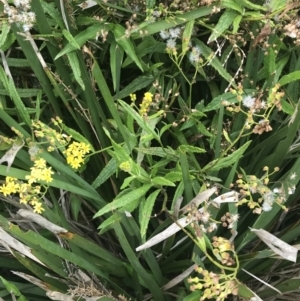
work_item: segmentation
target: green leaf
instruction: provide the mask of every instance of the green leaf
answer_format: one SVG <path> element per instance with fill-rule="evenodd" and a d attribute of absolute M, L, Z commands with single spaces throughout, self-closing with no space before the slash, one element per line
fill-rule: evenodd
<path fill-rule="evenodd" d="M 233 26 L 232 33 L 235 34 L 238 32 L 239 26 L 242 19 L 242 15 L 237 15 L 239 16 L 236 16 L 233 22 Z"/>
<path fill-rule="evenodd" d="M 185 53 L 189 50 L 190 46 L 189 47 L 191 36 L 193 31 L 194 25 L 195 20 L 194 19 L 186 23 L 184 29 L 182 37 L 182 54 L 180 55 L 185 55 Z"/>
<path fill-rule="evenodd" d="M 203 168 L 203 171 L 207 170 L 212 171 L 218 171 L 223 168 L 229 167 L 230 166 L 240 159 L 248 147 L 250 145 L 251 141 L 248 141 L 248 142 L 238 149 L 231 154 L 226 157 L 222 157 L 224 158 L 214 160 L 208 164 Z"/>
<path fill-rule="evenodd" d="M 261 6 L 254 3 L 248 0 L 239 0 L 239 3 L 247 8 L 255 10 L 259 10 L 268 11 L 268 7 Z"/>
<path fill-rule="evenodd" d="M 180 172 L 172 171 L 168 173 L 163 177 L 166 179 L 174 183 L 174 182 L 181 181 L 182 179 L 182 173 Z"/>
<path fill-rule="evenodd" d="M 118 91 L 120 86 L 121 69 L 124 53 L 124 52 L 123 48 L 119 47 L 115 41 L 112 41 L 110 48 L 110 64 L 113 82 L 114 91 Z"/>
<path fill-rule="evenodd" d="M 289 103 L 285 100 L 284 99 L 280 101 L 280 103 L 282 107 L 282 111 L 287 114 L 289 115 L 293 115 L 294 111 L 295 113 L 295 108 Z"/>
<path fill-rule="evenodd" d="M 0 279 L 6 288 L 8 292 L 14 294 L 16 296 L 21 296 L 21 294 L 18 288 L 17 287 L 17 286 L 3 278 L 3 277 L 0 276 Z"/>
<path fill-rule="evenodd" d="M 144 118 L 139 114 L 129 105 L 123 101 L 121 100 L 118 101 L 128 114 L 130 114 L 133 119 L 137 122 L 141 129 L 142 129 L 146 132 L 153 135 L 153 136 L 156 140 L 160 141 L 160 139 L 156 132 L 155 132 Z"/>
<path fill-rule="evenodd" d="M 144 239 L 146 234 L 147 228 L 151 217 L 154 204 L 157 197 L 161 190 L 159 189 L 150 194 L 146 199 L 142 201 L 139 214 L 140 230 L 141 235 L 142 239 Z"/>
<path fill-rule="evenodd" d="M 237 88 L 236 84 L 233 82 L 233 78 L 222 65 L 221 63 L 212 50 L 208 47 L 201 41 L 197 39 L 195 39 L 195 43 L 199 46 L 203 55 L 211 65 L 223 78 L 229 82 L 232 82 L 232 86 L 235 88 Z"/>
<path fill-rule="evenodd" d="M 97 188 L 106 181 L 113 175 L 116 173 L 117 167 L 116 161 L 113 157 L 105 166 L 97 177 L 92 184 L 92 187 L 96 189 Z"/>
<path fill-rule="evenodd" d="M 115 24 L 112 30 L 115 36 L 116 42 L 122 47 L 129 57 L 131 57 L 131 58 L 141 70 L 142 72 L 143 70 L 143 68 L 140 60 L 138 56 L 136 55 L 134 46 L 129 37 L 127 36 L 126 35 L 125 28 L 122 26 L 118 24 Z"/>
<path fill-rule="evenodd" d="M 74 52 L 69 52 L 71 53 L 67 53 L 68 61 L 69 59 L 70 66 L 72 70 L 72 74 L 73 74 L 75 79 L 80 86 L 81 86 L 82 90 L 85 90 L 85 86 L 81 77 L 81 72 L 80 65 L 78 61 L 77 54 Z"/>
<path fill-rule="evenodd" d="M 180 152 L 184 152 L 187 153 L 185 152 L 200 153 L 205 153 L 206 151 L 204 149 L 197 147 L 189 145 L 181 145 L 178 147 L 178 151 Z"/>
<path fill-rule="evenodd" d="M 24 121 L 27 125 L 31 125 L 31 122 L 30 117 L 24 104 L 19 96 L 19 95 L 14 84 L 13 80 L 7 76 L 1 65 L 0 67 L 0 80 L 2 83 L 4 87 L 8 91 L 10 96 L 12 99 L 21 119 L 23 123 Z"/>
<path fill-rule="evenodd" d="M 2 48 L 6 41 L 8 35 L 10 31 L 10 26 L 7 22 L 3 22 L 1 25 L 0 43 L 0 48 L 3 52 L 3 48 Z"/>
<path fill-rule="evenodd" d="M 150 184 L 146 184 L 141 187 L 134 190 L 118 198 L 118 197 L 98 211 L 94 216 L 94 218 L 95 218 L 104 214 L 108 212 L 113 211 L 120 208 L 125 206 L 130 203 L 140 198 L 146 194 L 149 189 L 154 185 Z"/>
<path fill-rule="evenodd" d="M 264 62 L 266 74 L 264 75 L 268 78 L 272 75 L 274 75 L 276 71 L 276 62 L 275 64 L 276 57 L 274 52 L 272 48 L 271 47 L 268 51 L 268 55 L 265 56 Z"/>
<path fill-rule="evenodd" d="M 129 186 L 131 182 L 135 179 L 136 179 L 136 176 L 132 176 L 125 178 L 125 179 L 123 183 L 120 188 L 122 190 Z"/>
<path fill-rule="evenodd" d="M 243 11 L 243 8 L 237 3 L 233 0 L 222 0 L 221 5 L 226 8 L 227 8 L 240 12 L 242 15 Z"/>
<path fill-rule="evenodd" d="M 167 179 L 166 179 L 163 177 L 156 177 L 152 179 L 151 178 L 151 182 L 156 185 L 163 186 L 173 186 L 174 188 L 175 184 Z"/>
<path fill-rule="evenodd" d="M 80 49 L 80 47 L 77 43 L 73 36 L 70 33 L 70 32 L 64 29 L 63 28 L 62 33 L 72 46 L 76 49 Z"/>
<path fill-rule="evenodd" d="M 119 213 L 117 212 L 115 213 L 103 221 L 98 228 L 98 229 L 102 230 L 100 231 L 100 235 L 102 234 L 111 228 L 111 227 L 115 222 L 119 222 L 121 219 L 121 217 Z"/>
<path fill-rule="evenodd" d="M 85 143 L 86 144 L 90 146 L 90 148 L 93 152 L 95 151 L 93 147 L 87 139 L 82 135 L 78 132 L 73 129 L 68 127 L 64 124 L 63 125 L 63 131 L 65 131 L 68 135 L 72 136 L 73 139 L 79 142 Z"/>
<path fill-rule="evenodd" d="M 114 96 L 114 99 L 122 99 L 137 91 L 138 91 L 152 84 L 155 79 L 152 75 L 148 75 L 150 76 L 141 76 L 137 77 L 132 81 L 131 81 L 129 85 L 128 85 L 118 93 Z"/>
<path fill-rule="evenodd" d="M 198 122 L 197 126 L 197 130 L 201 133 L 206 136 L 211 137 L 213 136 L 207 129 L 205 125 L 201 122 Z"/>
<path fill-rule="evenodd" d="M 104 25 L 100 23 L 99 25 L 99 23 L 90 27 L 85 30 L 80 32 L 79 34 L 72 38 L 75 40 L 76 45 L 81 46 L 88 40 L 91 39 L 95 39 L 97 35 L 98 32 L 102 29 L 106 29 Z M 77 49 L 79 49 L 72 44 L 73 43 L 68 43 L 57 55 L 55 58 L 55 60 L 64 55 Z"/>
<path fill-rule="evenodd" d="M 278 83 L 282 86 L 283 86 L 291 82 L 296 81 L 300 79 L 300 71 L 295 71 L 287 75 L 285 75 L 280 79 Z"/>
<path fill-rule="evenodd" d="M 215 27 L 214 26 L 213 31 L 208 40 L 208 43 L 214 41 L 224 33 L 232 24 L 234 20 L 239 14 L 237 11 L 230 9 L 226 9 L 224 13 L 222 15 Z"/>

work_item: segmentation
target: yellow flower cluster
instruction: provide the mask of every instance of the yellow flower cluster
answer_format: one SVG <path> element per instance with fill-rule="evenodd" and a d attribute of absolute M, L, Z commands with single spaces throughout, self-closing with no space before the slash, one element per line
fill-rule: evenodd
<path fill-rule="evenodd" d="M 15 178 L 11 177 L 6 177 L 5 183 L 1 186 L 0 187 L 0 193 L 3 193 L 4 197 L 12 194 L 19 193 L 20 201 L 21 204 L 29 204 L 33 206 L 34 212 L 40 214 L 45 210 L 42 206 L 42 203 L 40 202 L 41 196 L 40 197 L 41 190 L 41 186 L 32 186 L 28 183 L 24 183 Z"/>
<path fill-rule="evenodd" d="M 153 94 L 149 92 L 146 92 L 144 95 L 142 102 L 140 105 L 140 109 L 139 112 L 141 116 L 143 116 L 147 115 L 148 109 L 149 111 L 149 106 L 150 106 L 153 100 Z"/>
<path fill-rule="evenodd" d="M 132 102 L 135 102 L 136 98 L 136 94 L 129 94 L 130 98 Z"/>
<path fill-rule="evenodd" d="M 52 118 L 52 123 L 59 128 L 59 132 L 54 129 L 51 128 L 42 122 L 38 120 L 34 121 L 32 121 L 32 126 L 35 130 L 34 131 L 35 136 L 38 138 L 45 138 L 50 144 L 47 149 L 49 152 L 53 151 L 58 147 L 64 146 L 65 145 L 69 143 L 72 137 L 62 133 L 63 132 L 62 125 L 62 120 L 58 117 L 56 117 L 56 119 Z"/>
<path fill-rule="evenodd" d="M 127 162 L 122 162 L 119 166 L 119 168 L 125 171 L 125 172 L 129 172 L 131 169 L 131 165 L 130 161 L 125 161 Z"/>
<path fill-rule="evenodd" d="M 77 142 L 75 141 L 70 144 L 67 149 L 63 152 L 66 156 L 67 162 L 72 168 L 77 169 L 79 168 L 84 161 L 84 156 L 88 153 L 90 152 L 90 147 L 89 145 L 82 142 Z"/>
<path fill-rule="evenodd" d="M 51 169 L 51 167 L 47 168 L 46 165 L 46 161 L 43 159 L 41 158 L 34 161 L 34 165 L 31 169 L 31 174 L 25 177 L 27 178 L 29 184 L 35 183 L 38 181 L 44 181 L 48 183 L 52 181 L 53 179 L 51 175 L 54 173 Z"/>
<path fill-rule="evenodd" d="M 238 284 L 234 278 L 229 275 L 224 274 L 217 274 L 196 266 L 195 269 L 202 277 L 201 278 L 197 277 L 192 278 L 192 277 L 188 278 L 188 283 L 191 283 L 190 289 L 191 291 L 200 290 L 204 293 L 203 294 L 199 301 L 201 301 L 214 298 L 217 301 L 224 301 L 229 294 L 238 295 Z"/>

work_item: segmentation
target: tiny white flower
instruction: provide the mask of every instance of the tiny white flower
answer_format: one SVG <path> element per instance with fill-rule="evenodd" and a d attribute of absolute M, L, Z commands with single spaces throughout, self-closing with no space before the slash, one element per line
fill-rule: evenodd
<path fill-rule="evenodd" d="M 161 14 L 161 12 L 159 11 L 155 11 L 155 9 L 152 13 L 152 15 L 156 18 L 160 16 Z"/>
<path fill-rule="evenodd" d="M 21 5 L 21 1 L 19 0 L 14 0 L 14 4 L 17 8 Z"/>
<path fill-rule="evenodd" d="M 238 215 L 240 214 L 232 214 L 230 217 L 233 223 L 237 222 L 238 221 L 240 216 Z"/>
<path fill-rule="evenodd" d="M 290 187 L 288 187 L 288 194 L 290 195 L 294 194 L 294 193 L 296 189 L 295 185 L 294 185 Z"/>
<path fill-rule="evenodd" d="M 262 101 L 261 104 L 261 108 L 263 108 L 263 109 L 267 108 L 267 105 L 265 101 Z"/>
<path fill-rule="evenodd" d="M 201 220 L 203 223 L 207 223 L 208 222 L 210 217 L 210 213 L 207 211 L 205 211 L 202 213 Z"/>
<path fill-rule="evenodd" d="M 293 180 L 297 177 L 297 174 L 295 172 L 290 175 L 290 179 Z"/>
<path fill-rule="evenodd" d="M 28 151 L 29 155 L 33 157 L 37 155 L 39 153 L 39 149 L 36 144 L 32 146 L 30 146 Z"/>
<path fill-rule="evenodd" d="M 273 210 L 272 209 L 272 207 L 269 203 L 265 202 L 264 202 L 262 206 L 262 210 L 266 212 Z"/>
<path fill-rule="evenodd" d="M 278 188 L 274 188 L 273 191 L 275 193 L 280 193 L 280 190 Z"/>
<path fill-rule="evenodd" d="M 217 229 L 217 224 L 215 223 L 210 223 L 209 226 L 209 228 L 211 232 Z"/>
<path fill-rule="evenodd" d="M 195 63 L 199 61 L 199 55 L 195 54 L 194 52 L 190 52 L 189 57 L 189 59 L 191 63 Z"/>
<path fill-rule="evenodd" d="M 249 108 L 253 107 L 253 106 L 255 103 L 255 98 L 252 97 L 248 95 L 244 97 L 242 101 L 242 102 L 244 106 Z"/>
<path fill-rule="evenodd" d="M 167 48 L 171 48 L 172 49 L 176 47 L 176 43 L 175 39 L 168 39 L 167 42 Z"/>
<path fill-rule="evenodd" d="M 172 38 L 176 38 L 175 39 L 180 37 L 181 31 L 182 30 L 178 27 L 174 27 L 176 28 L 171 28 L 169 31 L 170 34 Z"/>
<path fill-rule="evenodd" d="M 162 30 L 161 32 L 160 30 L 160 35 L 163 40 L 169 39 L 170 37 L 170 35 L 168 31 L 166 30 Z"/>

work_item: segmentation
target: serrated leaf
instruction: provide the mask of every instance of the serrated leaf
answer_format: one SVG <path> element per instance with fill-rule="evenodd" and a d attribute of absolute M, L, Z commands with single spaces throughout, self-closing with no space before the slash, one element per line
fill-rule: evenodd
<path fill-rule="evenodd" d="M 102 222 L 98 228 L 98 229 L 102 230 L 100 232 L 100 234 L 102 234 L 107 231 L 110 227 L 112 225 L 116 222 L 120 221 L 121 219 L 121 217 L 119 213 L 116 213 L 112 215 L 111 216 L 104 220 L 104 222 Z"/>
<path fill-rule="evenodd" d="M 138 56 L 136 55 L 134 46 L 131 40 L 129 36 L 128 38 L 125 32 L 125 28 L 122 26 L 118 24 L 115 24 L 112 30 L 115 36 L 116 41 L 124 50 L 127 54 L 127 55 L 131 57 L 131 58 L 141 70 L 142 72 L 143 70 L 143 68 L 140 60 Z"/>
<path fill-rule="evenodd" d="M 230 9 L 226 9 L 224 13 L 222 15 L 215 27 L 214 26 L 213 31 L 208 40 L 208 43 L 214 41 L 224 33 L 232 24 L 234 20 L 239 14 L 237 11 Z"/>
<path fill-rule="evenodd" d="M 149 75 L 150 76 L 140 76 L 131 81 L 129 85 L 127 86 L 114 96 L 114 99 L 122 99 L 137 91 L 138 91 L 152 84 L 155 79 L 153 76 Z"/>
<path fill-rule="evenodd" d="M 272 48 L 271 47 L 268 51 L 268 55 L 265 56 L 264 59 L 265 75 L 268 79 L 271 75 L 274 75 L 276 71 L 276 62 L 275 64 L 276 57 L 274 52 Z"/>
<path fill-rule="evenodd" d="M 124 54 L 124 50 L 118 46 L 116 42 L 114 41 L 112 41 L 110 48 L 110 63 L 111 71 L 113 82 L 114 91 L 120 90 L 119 89 L 120 84 L 121 68 Z"/>
<path fill-rule="evenodd" d="M 224 128 L 223 130 L 223 134 L 227 142 L 229 142 L 231 144 L 232 143 L 230 138 L 226 130 Z"/>
<path fill-rule="evenodd" d="M 0 49 L 3 50 L 3 48 L 2 48 L 6 41 L 8 35 L 10 31 L 10 26 L 7 22 L 3 22 L 1 25 L 0 43 Z"/>
<path fill-rule="evenodd" d="M 228 167 L 232 165 L 241 158 L 243 154 L 251 143 L 251 141 L 248 141 L 247 143 L 231 154 L 226 157 L 222 157 L 224 158 L 214 160 L 208 164 L 203 168 L 203 171 L 207 170 L 212 171 L 218 171 L 221 169 Z"/>
<path fill-rule="evenodd" d="M 179 172 L 173 171 L 168 173 L 163 177 L 166 179 L 174 183 L 174 182 L 181 181 L 182 179 L 182 172 Z"/>
<path fill-rule="evenodd" d="M 96 38 L 98 32 L 102 29 L 108 30 L 107 29 L 104 25 L 100 23 L 101 24 L 96 24 L 79 33 L 79 34 L 74 37 L 75 41 L 78 46 L 82 46 L 87 40 Z M 64 55 L 77 49 L 73 44 L 69 43 L 56 55 L 55 60 Z M 42 2 L 43 4 L 44 7 L 44 2 Z"/>
<path fill-rule="evenodd" d="M 295 108 L 289 103 L 285 100 L 281 100 L 280 103 L 282 107 L 282 111 L 287 114 L 289 115 L 293 115 L 295 112 Z"/>
<path fill-rule="evenodd" d="M 85 86 L 83 81 L 81 78 L 81 71 L 79 63 L 77 56 L 75 52 L 69 52 L 71 53 L 67 53 L 67 56 L 72 70 L 72 74 L 73 74 L 75 79 L 79 85 L 80 85 L 83 90 L 85 90 Z"/>
<path fill-rule="evenodd" d="M 106 181 L 113 175 L 116 173 L 117 167 L 116 161 L 113 157 L 105 166 L 97 177 L 92 184 L 92 187 L 96 189 L 97 188 Z"/>
<path fill-rule="evenodd" d="M 261 10 L 266 11 L 269 9 L 265 6 L 261 6 L 252 2 L 253 1 L 245 0 L 239 0 L 240 4 L 247 8 L 255 10 Z"/>
<path fill-rule="evenodd" d="M 76 49 L 80 49 L 80 47 L 74 38 L 69 31 L 68 31 L 64 29 L 63 28 L 62 33 L 64 36 L 72 46 Z"/>
<path fill-rule="evenodd" d="M 156 185 L 163 186 L 173 186 L 174 188 L 175 184 L 174 183 L 168 180 L 163 177 L 156 177 L 152 179 L 151 178 L 151 182 Z"/>
<path fill-rule="evenodd" d="M 167 124 L 163 126 L 160 131 L 160 138 L 162 136 L 165 131 L 167 131 L 171 126 L 172 128 L 172 124 Z"/>
<path fill-rule="evenodd" d="M 137 122 L 141 129 L 142 129 L 149 134 L 152 134 L 154 138 L 158 141 L 160 141 L 160 139 L 156 132 L 151 127 L 145 119 L 139 114 L 129 105 L 123 101 L 121 100 L 118 101 L 128 114 L 130 114 L 133 119 Z"/>
<path fill-rule="evenodd" d="M 187 120 L 182 124 L 181 128 L 180 126 L 180 131 L 182 131 L 188 129 L 196 124 L 197 121 L 195 119 L 191 118 Z"/>
<path fill-rule="evenodd" d="M 202 122 L 198 122 L 197 126 L 197 130 L 204 135 L 210 137 L 214 136 L 210 133 Z"/>
<path fill-rule="evenodd" d="M 183 152 L 201 153 L 205 153 L 206 151 L 204 149 L 197 147 L 189 145 L 182 145 L 178 147 L 178 151 Z"/>
<path fill-rule="evenodd" d="M 195 20 L 193 18 L 192 20 L 186 23 L 184 29 L 182 37 L 182 55 L 183 55 L 188 51 L 190 47 L 189 47 L 191 36 L 193 31 L 194 25 Z"/>
<path fill-rule="evenodd" d="M 122 190 L 129 186 L 130 183 L 135 179 L 137 178 L 135 176 L 131 176 L 126 178 L 125 179 L 121 187 L 119 188 Z"/>
<path fill-rule="evenodd" d="M 283 86 L 291 82 L 296 81 L 300 79 L 300 71 L 295 71 L 287 75 L 285 75 L 280 79 L 278 83 L 282 86 Z"/>
<path fill-rule="evenodd" d="M 141 187 L 134 190 L 124 195 L 122 195 L 119 199 L 118 197 L 98 211 L 94 216 L 94 218 L 101 216 L 106 213 L 121 208 L 138 199 L 145 195 L 149 189 L 154 185 L 150 184 L 146 184 Z"/>
<path fill-rule="evenodd" d="M 30 117 L 26 108 L 17 91 L 13 81 L 8 77 L 4 71 L 4 70 L 1 65 L 0 68 L 0 80 L 3 84 L 4 88 L 8 90 L 10 96 L 13 101 L 15 106 L 22 121 L 26 123 L 27 125 L 31 125 L 31 122 Z"/>
<path fill-rule="evenodd" d="M 233 22 L 233 26 L 232 33 L 235 34 L 238 32 L 239 26 L 242 19 L 242 15 L 237 15 L 239 16 L 236 16 Z"/>
<path fill-rule="evenodd" d="M 153 207 L 157 198 L 157 197 L 161 190 L 159 189 L 150 194 L 146 199 L 142 201 L 139 214 L 140 230 L 141 236 L 143 240 L 145 237 L 148 226 L 152 213 Z"/>
<path fill-rule="evenodd" d="M 243 13 L 243 9 L 239 4 L 234 1 L 230 0 L 222 0 L 221 4 L 223 7 L 231 9 L 237 11 L 241 13 Z"/>

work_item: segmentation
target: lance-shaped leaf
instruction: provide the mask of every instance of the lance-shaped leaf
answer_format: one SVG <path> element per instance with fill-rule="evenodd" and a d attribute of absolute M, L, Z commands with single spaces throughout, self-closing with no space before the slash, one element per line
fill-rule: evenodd
<path fill-rule="evenodd" d="M 292 246 L 277 238 L 277 237 L 262 229 L 251 229 L 251 231 L 255 233 L 263 242 L 267 244 L 269 248 L 282 257 L 287 260 L 291 261 L 296 262 L 297 258 L 297 253 L 298 249 Z"/>

